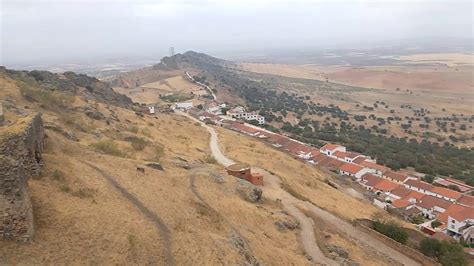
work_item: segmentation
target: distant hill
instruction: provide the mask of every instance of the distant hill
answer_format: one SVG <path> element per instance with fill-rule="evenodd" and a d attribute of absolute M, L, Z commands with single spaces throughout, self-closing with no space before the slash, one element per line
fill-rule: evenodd
<path fill-rule="evenodd" d="M 93 99 L 105 103 L 116 105 L 122 107 L 126 107 L 132 105 L 131 99 L 126 96 L 114 92 L 108 84 L 98 80 L 99 79 L 82 74 L 77 74 L 73 72 L 66 72 L 61 74 L 44 71 L 32 70 L 34 71 L 22 71 L 7 69 L 4 67 L 0 67 L 0 73 L 3 74 L 12 79 L 21 81 L 28 85 L 49 91 L 56 91 L 65 92 L 70 94 L 83 96 L 88 99 Z"/>

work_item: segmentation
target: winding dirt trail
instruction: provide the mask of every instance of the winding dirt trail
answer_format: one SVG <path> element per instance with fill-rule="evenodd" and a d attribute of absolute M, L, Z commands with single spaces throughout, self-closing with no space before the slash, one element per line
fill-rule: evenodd
<path fill-rule="evenodd" d="M 346 234 L 350 237 L 368 246 L 378 252 L 404 265 L 420 265 L 422 264 L 414 260 L 355 227 L 353 225 L 329 212 L 322 209 L 309 202 L 297 199 L 282 188 L 280 179 L 276 176 L 263 169 L 254 166 L 252 169 L 263 174 L 265 183 L 262 188 L 264 196 L 272 200 L 280 199 L 284 208 L 288 213 L 299 221 L 301 232 L 300 234 L 301 242 L 306 253 L 311 256 L 314 262 L 325 265 L 338 265 L 335 261 L 325 257 L 323 253 L 317 244 L 313 229 L 314 221 L 303 213 L 299 208 L 304 208 L 327 223 L 332 225 L 338 230 Z M 177 113 L 200 123 L 210 134 L 210 148 L 213 155 L 219 164 L 226 166 L 236 163 L 225 156 L 220 150 L 218 143 L 218 137 L 216 131 L 210 127 L 186 113 L 178 111 Z"/>
<path fill-rule="evenodd" d="M 172 246 L 171 233 L 160 217 L 159 217 L 153 212 L 149 209 L 140 201 L 132 194 L 122 186 L 111 176 L 101 169 L 94 165 L 86 161 L 81 160 L 81 162 L 87 165 L 92 168 L 105 178 L 112 186 L 116 189 L 132 204 L 146 217 L 153 223 L 160 234 L 162 238 L 163 245 L 165 249 L 164 255 L 164 259 L 165 265 L 175 265 L 175 261 L 172 252 L 171 248 Z"/>
<path fill-rule="evenodd" d="M 300 235 L 302 244 L 306 254 L 310 256 L 314 262 L 325 265 L 337 265 L 337 263 L 329 258 L 325 257 L 323 253 L 317 244 L 313 227 L 314 223 L 312 219 L 304 215 L 298 208 L 294 206 L 295 198 L 279 187 L 279 183 L 272 182 L 270 183 L 265 182 L 265 186 L 262 187 L 265 196 L 273 200 L 282 199 L 282 204 L 285 210 L 299 222 L 301 231 Z M 210 140 L 209 144 L 212 153 L 217 162 L 222 165 L 227 166 L 234 164 L 235 162 L 224 155 L 220 150 L 218 143 L 218 139 L 216 131 L 212 128 L 203 123 L 197 119 L 183 112 L 178 111 L 177 113 L 197 122 L 199 122 L 210 134 Z M 265 176 L 269 174 L 268 172 L 258 169 L 258 171 L 262 172 Z M 270 194 L 269 192 L 270 186 L 272 191 L 276 192 L 279 191 L 279 193 L 274 193 Z"/>

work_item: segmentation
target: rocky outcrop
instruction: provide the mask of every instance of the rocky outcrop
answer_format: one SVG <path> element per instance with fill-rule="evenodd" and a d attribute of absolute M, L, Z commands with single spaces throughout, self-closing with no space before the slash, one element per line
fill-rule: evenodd
<path fill-rule="evenodd" d="M 11 125 L 0 128 L 0 237 L 13 240 L 30 241 L 33 237 L 34 233 L 33 212 L 27 181 L 29 177 L 35 176 L 39 175 L 42 165 L 42 160 L 41 155 L 43 148 L 45 134 L 44 133 L 43 123 L 40 114 L 34 114 L 20 119 Z"/>
<path fill-rule="evenodd" d="M 255 203 L 259 202 L 262 196 L 262 189 L 254 185 L 247 181 L 243 180 L 239 180 L 238 183 L 236 190 L 244 199 L 250 202 Z"/>

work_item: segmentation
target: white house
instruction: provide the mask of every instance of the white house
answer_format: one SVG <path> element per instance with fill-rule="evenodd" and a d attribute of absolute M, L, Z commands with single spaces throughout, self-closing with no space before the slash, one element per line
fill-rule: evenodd
<path fill-rule="evenodd" d="M 228 106 L 224 103 L 219 105 L 215 103 L 210 103 L 206 111 L 212 114 L 217 115 L 222 115 L 222 109 L 227 107 Z"/>
<path fill-rule="evenodd" d="M 265 118 L 262 116 L 256 113 L 252 112 L 246 112 L 246 111 L 243 106 L 238 106 L 234 108 L 228 111 L 227 110 L 227 115 L 237 119 L 243 119 L 249 121 L 253 120 L 257 120 L 258 124 L 261 125 L 265 124 Z"/>
<path fill-rule="evenodd" d="M 358 180 L 361 179 L 362 176 L 370 172 L 370 169 L 362 167 L 358 165 L 350 163 L 344 163 L 339 167 L 339 173 L 342 175 L 347 175 L 353 177 L 354 177 Z"/>
<path fill-rule="evenodd" d="M 322 147 L 320 148 L 320 152 L 329 156 L 331 156 L 337 151 L 346 153 L 346 149 L 344 146 L 333 144 L 327 143 L 329 144 L 326 144 Z"/>
<path fill-rule="evenodd" d="M 456 239 L 460 239 L 461 237 L 468 243 L 472 243 L 474 235 L 474 209 L 465 207 L 461 210 L 453 213 L 448 216 L 448 222 L 446 230 L 448 235 L 452 236 Z"/>
<path fill-rule="evenodd" d="M 180 103 L 176 103 L 176 105 L 175 105 L 177 109 L 182 109 L 187 110 L 192 108 L 193 107 L 193 103 L 191 102 L 182 102 Z"/>

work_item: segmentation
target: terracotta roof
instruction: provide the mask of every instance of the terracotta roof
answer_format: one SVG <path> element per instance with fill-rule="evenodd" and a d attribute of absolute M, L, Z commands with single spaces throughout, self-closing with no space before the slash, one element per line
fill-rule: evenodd
<path fill-rule="evenodd" d="M 322 148 L 321 146 L 321 150 L 329 150 L 331 151 L 337 148 L 341 147 L 343 146 L 335 144 L 327 143 L 329 144 L 325 144 Z"/>
<path fill-rule="evenodd" d="M 349 163 L 344 163 L 338 168 L 342 171 L 347 172 L 351 174 L 355 174 L 362 170 L 364 168 L 360 166 L 355 164 Z"/>
<path fill-rule="evenodd" d="M 464 192 L 469 191 L 474 189 L 474 187 L 470 186 L 466 184 L 461 181 L 453 179 L 448 178 L 442 179 L 443 178 L 439 178 L 435 180 L 435 182 L 444 186 L 447 187 L 451 185 L 457 186 L 460 190 L 462 192 Z"/>
<path fill-rule="evenodd" d="M 317 154 L 313 154 L 313 156 L 312 160 L 316 163 L 318 163 L 327 158 L 328 158 L 328 156 L 318 152 Z"/>
<path fill-rule="evenodd" d="M 358 157 L 356 156 L 361 156 L 361 154 L 354 152 L 346 152 L 346 157 L 352 159 Z"/>
<path fill-rule="evenodd" d="M 366 158 L 364 157 L 359 157 L 355 159 L 354 158 L 353 163 L 360 164 L 361 162 L 366 160 Z"/>
<path fill-rule="evenodd" d="M 431 191 L 434 187 L 434 186 L 430 184 L 419 180 L 414 179 L 410 179 L 406 181 L 405 184 L 411 186 L 428 191 Z"/>
<path fill-rule="evenodd" d="M 440 222 L 447 223 L 448 221 L 448 216 L 452 214 L 462 210 L 467 207 L 457 204 L 451 204 L 442 214 L 438 215 L 437 220 L 442 221 Z"/>
<path fill-rule="evenodd" d="M 377 164 L 372 162 L 367 161 L 363 161 L 357 164 L 368 168 L 377 170 L 383 172 L 387 171 L 389 168 L 382 165 Z"/>
<path fill-rule="evenodd" d="M 474 207 L 474 197 L 469 195 L 462 195 L 456 202 L 465 206 Z"/>
<path fill-rule="evenodd" d="M 467 208 L 462 209 L 464 210 L 462 210 L 452 213 L 454 214 L 448 215 L 458 221 L 463 221 L 469 219 L 474 219 L 474 209 L 465 207 Z"/>
<path fill-rule="evenodd" d="M 398 199 L 394 201 L 393 201 L 391 205 L 396 208 L 405 208 L 411 205 L 411 204 L 408 200 L 402 199 Z"/>
<path fill-rule="evenodd" d="M 441 187 L 435 187 L 430 191 L 432 192 L 448 198 L 454 199 L 455 200 L 461 197 L 462 195 L 462 194 L 458 192 L 447 188 Z"/>
<path fill-rule="evenodd" d="M 374 190 L 378 190 L 382 191 L 387 192 L 391 191 L 395 189 L 400 185 L 398 184 L 393 182 L 385 179 L 382 179 L 381 181 L 377 183 L 374 187 Z"/>
<path fill-rule="evenodd" d="M 413 207 L 408 209 L 403 209 L 402 211 L 404 214 L 409 216 L 413 215 L 417 215 L 423 212 L 417 208 Z"/>
<path fill-rule="evenodd" d="M 452 203 L 446 200 L 441 199 L 434 196 L 428 195 L 424 195 L 421 199 L 416 205 L 425 209 L 431 209 L 435 206 L 445 209 L 447 209 Z"/>
<path fill-rule="evenodd" d="M 338 160 L 327 156 L 328 157 L 324 159 L 317 164 L 326 167 L 338 167 L 345 163 L 343 162 Z"/>
<path fill-rule="evenodd" d="M 401 198 L 403 198 L 408 195 L 413 191 L 403 186 L 400 186 L 398 187 L 392 191 L 391 190 L 391 194 L 393 194 Z"/>
<path fill-rule="evenodd" d="M 421 193 L 416 191 L 411 191 L 409 195 L 405 196 L 406 199 L 410 199 L 413 198 L 417 200 L 419 200 L 424 197 L 424 194 Z"/>
<path fill-rule="evenodd" d="M 365 185 L 371 187 L 375 186 L 375 185 L 383 180 L 383 179 L 379 177 L 369 173 L 362 175 L 362 179 L 365 181 Z"/>
<path fill-rule="evenodd" d="M 347 153 L 345 152 L 337 151 L 333 153 L 333 155 L 339 158 L 344 159 L 345 159 Z"/>
<path fill-rule="evenodd" d="M 400 173 L 389 170 L 383 173 L 383 175 L 387 177 L 401 182 L 405 182 L 408 178 L 409 177 L 404 174 Z"/>

